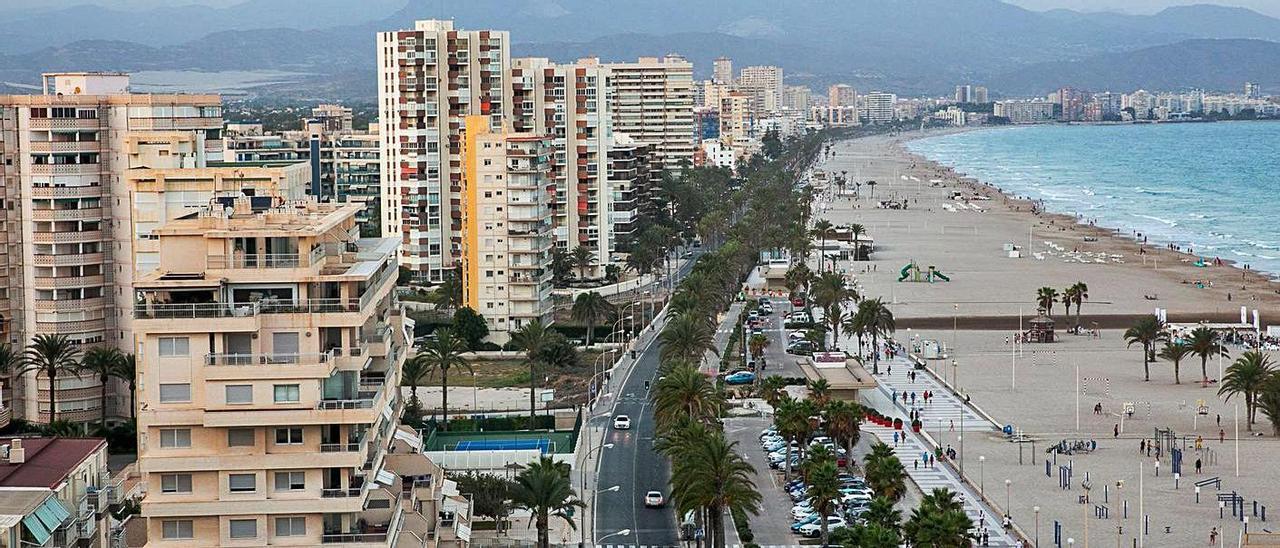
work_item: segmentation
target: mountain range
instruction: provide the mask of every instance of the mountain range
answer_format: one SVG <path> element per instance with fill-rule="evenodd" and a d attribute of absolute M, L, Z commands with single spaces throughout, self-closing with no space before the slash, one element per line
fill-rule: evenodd
<path fill-rule="evenodd" d="M 13 10 L 0 40 L 0 82 L 35 84 L 42 70 L 201 71 L 213 72 L 270 70 L 296 73 L 298 81 L 259 88 L 259 94 L 357 100 L 373 99 L 375 32 L 410 27 L 415 19 L 450 17 L 459 28 L 491 28 L 511 31 L 514 54 L 569 60 L 586 55 L 621 61 L 643 55 L 683 54 L 693 62 L 700 77 L 708 75 L 714 57 L 730 55 L 738 66 L 773 63 L 785 67 L 788 83 L 821 86 L 837 82 L 913 95 L 946 93 L 957 83 L 987 84 L 997 96 L 1042 94 L 1062 85 L 1091 89 L 1172 89 L 1190 87 L 1235 90 L 1247 79 L 1277 89 L 1280 77 L 1280 20 L 1247 9 L 1205 5 L 1170 8 L 1150 16 L 1058 10 L 1036 12 L 995 0 L 734 0 L 731 10 L 717 0 L 649 0 L 642 2 L 587 0 L 464 0 L 362 0 L 356 11 L 349 0 L 251 0 L 228 7 L 187 6 L 128 11 L 89 6 Z"/>

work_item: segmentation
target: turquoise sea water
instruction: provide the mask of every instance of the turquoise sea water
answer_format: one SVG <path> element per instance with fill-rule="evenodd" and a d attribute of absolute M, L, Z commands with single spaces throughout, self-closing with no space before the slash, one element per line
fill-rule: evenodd
<path fill-rule="evenodd" d="M 1048 211 L 1078 215 L 1101 226 L 1144 233 L 1152 244 L 1174 243 L 1209 258 L 1218 257 L 1280 275 L 1280 123 L 1264 122 L 1226 123 L 1095 126 L 1045 126 L 998 128 L 927 138 L 907 143 L 908 149 L 1016 195 L 1042 200 Z"/>

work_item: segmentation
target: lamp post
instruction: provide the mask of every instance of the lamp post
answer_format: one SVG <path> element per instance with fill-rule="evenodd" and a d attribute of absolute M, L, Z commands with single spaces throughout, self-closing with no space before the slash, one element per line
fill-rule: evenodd
<path fill-rule="evenodd" d="M 596 539 L 596 544 L 610 537 L 617 536 L 629 536 L 632 530 L 628 529 L 624 529 L 613 533 L 612 533 Z"/>
<path fill-rule="evenodd" d="M 1037 505 L 1033 507 L 1033 511 L 1035 515 L 1035 548 L 1038 548 L 1039 521 L 1040 507 Z"/>
<path fill-rule="evenodd" d="M 953 373 L 951 386 L 952 390 L 958 398 L 959 396 L 957 384 L 958 370 L 958 365 L 957 360 L 953 359 L 952 358 L 951 363 L 953 367 Z"/>
<path fill-rule="evenodd" d="M 1011 479 L 1005 479 L 1006 493 L 1006 503 L 1005 510 L 1007 515 L 1011 514 L 1010 507 L 1011 509 Z"/>
<path fill-rule="evenodd" d="M 604 492 L 615 492 L 620 490 L 620 485 L 616 485 L 605 489 L 598 489 L 592 492 L 587 507 L 584 511 L 583 522 L 580 528 L 580 540 L 581 546 L 586 546 L 587 515 L 585 510 L 589 510 L 592 524 L 594 525 L 595 508 L 596 498 L 599 493 Z M 594 450 L 597 450 L 612 447 L 614 444 L 604 444 Z M 582 488 L 585 492 L 585 469 L 582 474 Z M 590 451 L 587 455 L 589 459 Z"/>
<path fill-rule="evenodd" d="M 979 456 L 980 468 L 980 494 L 985 498 L 985 491 L 984 468 L 985 458 L 984 454 Z"/>

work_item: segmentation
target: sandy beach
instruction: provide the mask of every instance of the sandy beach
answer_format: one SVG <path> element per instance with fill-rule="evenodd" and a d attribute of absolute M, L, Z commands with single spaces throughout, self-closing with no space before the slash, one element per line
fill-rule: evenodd
<path fill-rule="evenodd" d="M 848 175 L 851 181 L 875 180 L 874 191 L 864 184 L 858 196 L 823 200 L 821 216 L 838 225 L 855 222 L 864 225 L 877 246 L 870 262 L 841 262 L 865 296 L 885 298 L 898 320 L 897 341 L 933 339 L 948 347 L 948 359 L 929 362 L 935 376 L 944 376 L 999 425 L 1012 425 L 1037 442 L 1036 449 L 1010 442 L 995 429 L 964 434 L 966 473 L 971 482 L 998 486 L 996 501 L 1029 536 L 1038 517 L 1041 543 L 1051 546 L 1055 522 L 1081 546 L 1135 545 L 1140 503 L 1151 520 L 1145 546 L 1203 546 L 1215 526 L 1231 544 L 1243 528 L 1240 520 L 1219 519 L 1217 494 L 1237 492 L 1251 504 L 1280 506 L 1280 477 L 1270 465 L 1280 446 L 1261 414 L 1253 436 L 1242 421 L 1237 445 L 1234 420 L 1237 400 L 1223 401 L 1214 385 L 1202 387 L 1199 358 L 1183 361 L 1180 384 L 1175 384 L 1169 362 L 1152 363 L 1150 382 L 1144 380 L 1141 352 L 1127 345 L 1121 333 L 1138 316 L 1167 308 L 1171 321 L 1239 321 L 1241 306 L 1259 310 L 1264 328 L 1280 309 L 1279 286 L 1262 275 L 1229 266 L 1195 267 L 1196 258 L 1154 244 L 1140 245 L 1130 233 L 1078 224 L 1072 216 L 1032 212 L 1032 202 L 1012 197 L 908 152 L 901 144 L 920 132 L 839 142 L 819 169 Z M 1036 288 L 1047 286 L 1060 290 L 1082 280 L 1090 289 L 1079 320 L 1086 327 L 1098 327 L 1098 336 L 1066 335 L 1064 328 L 1075 323 L 1075 307 L 1067 317 L 1060 303 L 1052 311 L 1058 327 L 1056 344 L 1025 344 L 1016 354 L 1010 340 L 1020 321 L 1035 314 Z M 1167 453 L 1157 477 L 1154 458 L 1137 450 L 1159 428 L 1169 428 L 1187 444 L 1182 480 L 1175 486 Z M 1099 449 L 1088 454 L 1061 456 L 1049 466 L 1074 466 L 1072 490 L 1059 490 L 1056 477 L 1046 477 L 1046 445 L 1066 439 L 1095 440 Z M 900 270 L 914 260 L 923 270 L 932 265 L 951 281 L 898 282 Z M 1222 491 L 1206 486 L 1197 503 L 1191 481 L 1220 476 Z M 945 444 L 961 446 L 960 433 L 927 424 Z M 1094 490 L 1088 504 L 1081 503 L 1081 481 L 1088 475 Z M 906 210 L 876 207 L 881 200 L 906 202 Z M 1009 259 L 1005 244 L 1017 245 L 1023 257 Z M 1251 532 L 1273 528 L 1252 516 Z M 1219 377 L 1217 361 L 1207 363 L 1208 377 Z M 1204 472 L 1194 475 L 1192 461 L 1203 460 Z M 1098 506 L 1107 506 L 1108 518 L 1097 517 Z M 1206 440 L 1200 450 L 1193 449 L 1196 437 Z M 1127 404 L 1135 408 L 1132 417 L 1121 412 Z M 968 200 L 951 200 L 957 190 Z M 1244 349 L 1232 347 L 1233 358 Z"/>

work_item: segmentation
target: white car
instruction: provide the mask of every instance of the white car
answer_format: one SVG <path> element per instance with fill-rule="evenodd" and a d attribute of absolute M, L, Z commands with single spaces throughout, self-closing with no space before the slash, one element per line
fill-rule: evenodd
<path fill-rule="evenodd" d="M 615 430 L 629 430 L 631 427 L 631 419 L 626 415 L 619 415 L 615 417 L 613 425 Z"/>
<path fill-rule="evenodd" d="M 799 529 L 799 533 L 803 536 L 811 538 L 820 536 L 821 532 L 821 524 L 820 520 L 816 520 L 812 523 L 806 524 Z M 848 526 L 844 519 L 834 516 L 828 516 L 826 519 L 828 532 Z"/>
<path fill-rule="evenodd" d="M 648 508 L 659 508 L 663 506 L 665 501 L 661 492 L 655 490 L 653 491 L 648 491 L 644 498 L 644 505 Z"/>

